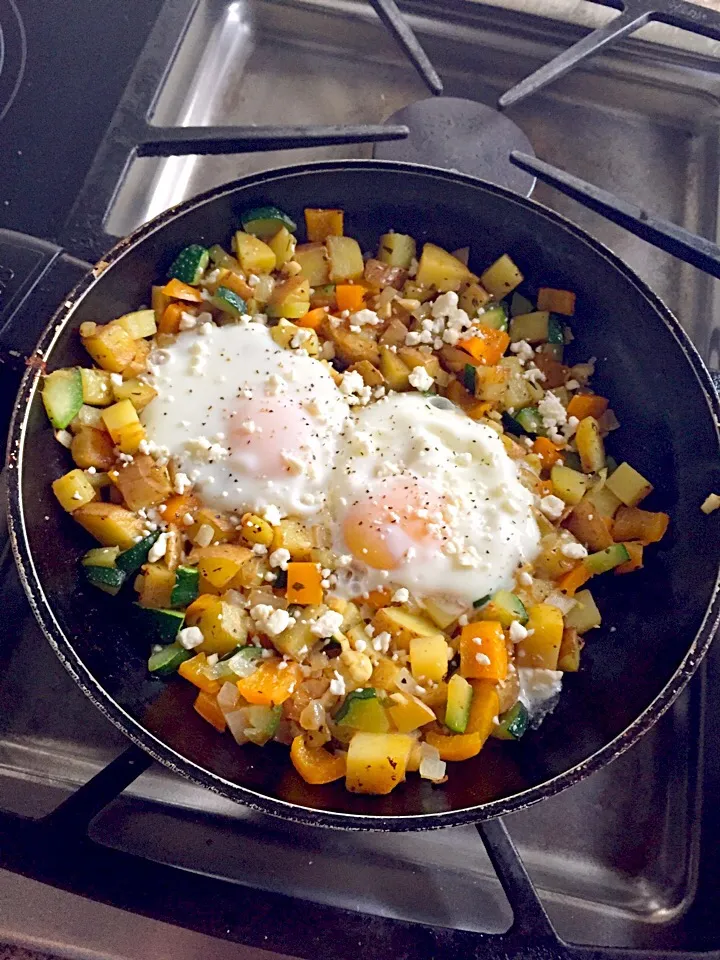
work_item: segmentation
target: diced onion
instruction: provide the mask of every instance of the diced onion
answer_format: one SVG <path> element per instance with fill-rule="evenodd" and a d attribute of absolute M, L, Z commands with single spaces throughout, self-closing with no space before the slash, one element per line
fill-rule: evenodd
<path fill-rule="evenodd" d="M 236 685 L 226 681 L 221 688 L 217 696 L 218 705 L 223 713 L 229 713 L 236 709 L 239 699 L 239 692 Z"/>
<path fill-rule="evenodd" d="M 271 606 L 276 609 L 287 609 L 288 604 L 286 599 L 273 593 L 271 589 L 265 589 L 259 588 L 251 591 L 249 595 L 248 602 L 249 608 L 262 604 Z"/>
<path fill-rule="evenodd" d="M 231 671 L 239 677 L 244 678 L 249 676 L 257 670 L 259 663 L 258 659 L 247 657 L 241 653 L 237 653 L 227 661 L 227 665 Z"/>
<path fill-rule="evenodd" d="M 577 600 L 567 596 L 560 591 L 552 591 L 545 600 L 546 604 L 553 606 L 560 610 L 563 615 L 567 614 L 571 610 L 577 605 Z"/>
<path fill-rule="evenodd" d="M 322 704 L 319 700 L 312 700 L 301 712 L 299 719 L 300 724 L 303 729 L 309 731 L 319 730 L 325 723 L 325 710 Z"/>
<path fill-rule="evenodd" d="M 420 752 L 421 758 L 419 768 L 419 773 L 421 778 L 433 781 L 440 781 L 446 776 L 446 762 L 441 760 L 437 748 L 427 743 L 423 742 L 420 746 Z"/>
<path fill-rule="evenodd" d="M 248 742 L 248 737 L 244 734 L 249 725 L 249 720 L 247 708 L 238 709 L 225 714 L 225 719 L 229 729 L 233 737 L 238 744 L 242 745 Z"/>

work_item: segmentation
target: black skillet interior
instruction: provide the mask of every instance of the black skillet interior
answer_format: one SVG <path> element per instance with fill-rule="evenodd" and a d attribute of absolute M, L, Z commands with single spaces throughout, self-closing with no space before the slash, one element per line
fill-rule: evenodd
<path fill-rule="evenodd" d="M 698 506 L 718 482 L 718 436 L 698 360 L 672 328 L 661 305 L 624 269 L 575 229 L 539 207 L 472 180 L 417 168 L 358 163 L 313 165 L 244 180 L 165 218 L 161 228 L 145 230 L 82 296 L 51 355 L 49 369 L 85 360 L 74 331 L 83 320 L 105 321 L 148 301 L 149 286 L 163 276 L 177 250 L 191 242 L 227 243 L 243 209 L 270 201 L 302 223 L 303 206 L 340 206 L 346 211 L 346 230 L 370 250 L 381 233 L 391 228 L 452 249 L 470 245 L 470 266 L 480 270 L 507 250 L 523 271 L 529 292 L 541 285 L 572 289 L 579 295 L 571 359 L 599 358 L 595 388 L 610 398 L 622 424 L 607 445 L 617 460 L 627 459 L 657 486 L 646 507 L 670 512 L 670 533 L 659 549 L 649 549 L 645 570 L 630 577 L 603 577 L 594 588 L 604 617 L 604 626 L 588 635 L 581 673 L 567 677 L 560 705 L 540 730 L 509 746 L 493 742 L 473 761 L 451 766 L 448 783 L 437 789 L 415 777 L 386 798 L 367 798 L 345 793 L 341 783 L 310 789 L 293 771 L 283 747 L 237 748 L 229 736 L 219 736 L 191 710 L 193 688 L 179 680 L 163 683 L 147 678 L 147 642 L 132 615 L 128 596 L 112 599 L 81 585 L 75 561 L 91 545 L 87 536 L 56 506 L 49 481 L 68 469 L 69 456 L 53 438 L 36 391 L 26 384 L 25 395 L 31 402 L 22 448 L 22 501 L 27 542 L 39 581 L 58 624 L 40 598 L 40 616 L 92 696 L 112 718 L 164 760 L 229 796 L 279 814 L 339 826 L 381 826 L 389 830 L 436 825 L 498 813 L 546 795 L 598 765 L 598 750 L 609 760 L 623 741 L 607 746 L 643 713 L 673 677 L 702 626 L 715 589 L 720 553 L 716 519 L 704 517 Z M 491 801 L 502 801 L 486 808 L 457 813 Z"/>

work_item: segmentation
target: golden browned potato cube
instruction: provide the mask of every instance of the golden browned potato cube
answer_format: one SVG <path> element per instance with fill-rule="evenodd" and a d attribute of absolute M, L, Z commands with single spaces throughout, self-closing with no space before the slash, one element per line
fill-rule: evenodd
<path fill-rule="evenodd" d="M 144 340 L 135 341 L 136 346 L 135 353 L 132 359 L 122 372 L 123 379 L 130 379 L 135 378 L 147 371 L 147 362 L 151 349 L 151 345 L 150 341 Z"/>
<path fill-rule="evenodd" d="M 433 288 L 441 292 L 456 291 L 465 283 L 475 281 L 477 278 L 464 263 L 445 250 L 431 243 L 426 243 L 423 249 L 415 281 L 422 287 Z M 412 296 L 411 292 L 406 295 Z"/>
<path fill-rule="evenodd" d="M 382 346 L 380 349 L 380 369 L 389 388 L 398 392 L 405 391 L 410 389 L 409 378 L 411 371 L 407 364 L 403 362 L 399 355 L 388 347 Z"/>
<path fill-rule="evenodd" d="M 78 467 L 85 469 L 93 466 L 96 470 L 107 471 L 112 467 L 115 461 L 114 445 L 108 433 L 104 430 L 99 430 L 92 427 L 81 427 L 73 437 L 70 450 L 74 461 Z"/>
<path fill-rule="evenodd" d="M 311 533 L 307 526 L 299 520 L 287 518 L 280 521 L 279 525 L 273 529 L 272 551 L 283 548 L 289 551 L 293 561 L 311 561 L 311 553 L 314 545 Z"/>
<path fill-rule="evenodd" d="M 367 333 L 353 333 L 344 325 L 336 326 L 328 322 L 323 327 L 324 334 L 333 342 L 337 356 L 348 365 L 365 360 L 378 366 L 380 358 L 380 349 L 377 342 Z"/>
<path fill-rule="evenodd" d="M 392 318 L 380 337 L 379 342 L 381 346 L 399 346 L 404 345 L 408 330 L 407 326 L 400 319 Z"/>
<path fill-rule="evenodd" d="M 86 504 L 73 512 L 74 519 L 104 546 L 118 546 L 123 550 L 130 549 L 143 535 L 143 521 L 130 511 L 116 504 L 95 501 Z"/>
<path fill-rule="evenodd" d="M 368 361 L 364 360 L 352 365 L 349 369 L 353 372 L 358 372 L 362 377 L 365 384 L 372 387 L 383 385 L 386 380 L 380 370 L 374 365 Z"/>
<path fill-rule="evenodd" d="M 157 609 L 165 609 L 170 607 L 172 591 L 175 583 L 175 573 L 164 564 L 157 563 L 143 565 L 143 575 L 138 578 L 139 594 L 139 602 L 142 607 Z"/>
<path fill-rule="evenodd" d="M 113 384 L 112 387 L 114 396 L 116 401 L 129 400 L 137 411 L 141 410 L 153 399 L 157 396 L 157 391 L 150 385 L 142 382 L 136 378 L 125 379 L 122 384 Z"/>
<path fill-rule="evenodd" d="M 84 506 L 90 503 L 95 497 L 95 490 L 81 469 L 75 469 L 54 481 L 52 485 L 53 491 L 59 503 L 67 512 L 74 513 Z"/>
<path fill-rule="evenodd" d="M 415 637 L 424 637 L 437 636 L 439 631 L 436 625 L 424 617 L 411 613 L 403 607 L 390 606 L 377 610 L 372 622 L 376 634 L 386 632 L 392 636 L 396 645 L 404 649 L 408 649 L 411 640 Z"/>
<path fill-rule="evenodd" d="M 100 367 L 109 372 L 120 373 L 132 362 L 136 352 L 136 343 L 123 327 L 108 324 L 103 326 L 96 326 L 94 334 L 83 338 L 83 345 L 90 355 Z"/>
<path fill-rule="evenodd" d="M 424 368 L 435 380 L 440 370 L 440 366 L 438 358 L 432 354 L 425 353 L 417 347 L 406 346 L 398 348 L 397 355 L 411 370 L 419 366 Z"/>
<path fill-rule="evenodd" d="M 151 457 L 147 455 L 136 455 L 133 461 L 115 472 L 113 479 L 115 486 L 121 493 L 126 504 L 130 509 L 135 511 L 159 504 L 168 498 L 172 492 L 172 488 L 167 467 L 159 464 Z"/>
<path fill-rule="evenodd" d="M 324 286 L 329 283 L 330 267 L 327 249 L 324 243 L 310 243 L 297 246 L 294 258 L 300 265 L 302 269 L 302 274 L 309 282 L 312 287 Z"/>
<path fill-rule="evenodd" d="M 481 274 L 480 280 L 484 288 L 498 300 L 503 298 L 520 284 L 524 278 L 517 266 L 507 254 L 503 254 L 500 258 Z"/>
<path fill-rule="evenodd" d="M 490 294 L 479 282 L 472 282 L 462 287 L 459 296 L 459 307 L 465 311 L 470 318 L 476 318 L 479 309 L 485 306 L 492 299 Z"/>
<path fill-rule="evenodd" d="M 341 236 L 327 236 L 326 243 L 330 264 L 330 282 L 335 283 L 350 280 L 360 279 L 364 273 L 364 263 L 361 249 L 357 241 L 353 238 Z"/>

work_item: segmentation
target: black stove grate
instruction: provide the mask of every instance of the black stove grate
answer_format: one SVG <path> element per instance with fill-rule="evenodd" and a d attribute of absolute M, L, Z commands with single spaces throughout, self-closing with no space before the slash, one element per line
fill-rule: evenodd
<path fill-rule="evenodd" d="M 193 874 L 101 846 L 87 837 L 90 822 L 149 766 L 152 759 L 133 745 L 50 814 L 38 822 L 0 811 L 0 866 L 82 896 L 237 943 L 305 957 L 355 960 L 359 952 L 464 960 L 469 957 L 578 960 L 720 960 L 720 951 L 642 951 L 569 945 L 557 935 L 502 821 L 479 824 L 478 830 L 512 908 L 514 920 L 507 933 L 490 935 L 375 917 L 256 890 L 246 890 L 241 899 L 233 882 Z M 166 0 L 67 222 L 62 241 L 76 255 L 94 258 L 108 244 L 103 225 L 106 211 L 132 156 L 168 156 L 201 153 L 229 153 L 398 139 L 408 135 L 404 126 L 245 128 L 160 128 L 148 122 L 157 92 L 198 0 Z M 623 7 L 613 0 L 599 0 L 623 12 L 606 27 L 597 30 L 505 94 L 499 102 L 502 109 L 534 93 L 599 50 L 655 19 L 720 40 L 720 15 L 680 0 L 628 0 Z M 641 236 L 716 276 L 720 274 L 720 250 L 708 241 L 651 218 L 645 212 L 531 157 L 516 154 L 513 162 Z M 433 94 L 442 93 L 441 80 L 392 0 L 370 0 Z M 87 266 L 54 250 L 40 250 L 38 258 L 63 263 L 62 289 Z M 13 0 L 0 0 L 0 13 L 14 9 Z M 9 73 L 5 68 L 0 75 L 0 92 Z"/>

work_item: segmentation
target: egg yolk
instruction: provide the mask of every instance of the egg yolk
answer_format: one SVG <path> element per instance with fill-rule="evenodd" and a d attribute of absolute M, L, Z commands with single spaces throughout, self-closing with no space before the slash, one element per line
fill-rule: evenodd
<path fill-rule="evenodd" d="M 343 534 L 347 547 L 356 559 L 373 569 L 392 570 L 419 549 L 437 549 L 443 541 L 446 525 L 443 516 L 447 500 L 415 477 L 392 477 L 383 481 L 363 498 L 355 501 L 348 509 L 343 522 Z"/>
<path fill-rule="evenodd" d="M 247 399 L 238 402 L 228 414 L 228 432 L 231 461 L 240 471 L 262 478 L 281 478 L 289 474 L 303 472 L 310 468 L 317 439 L 316 429 L 313 425 L 313 419 L 305 409 L 301 400 L 295 397 L 276 396 Z"/>

